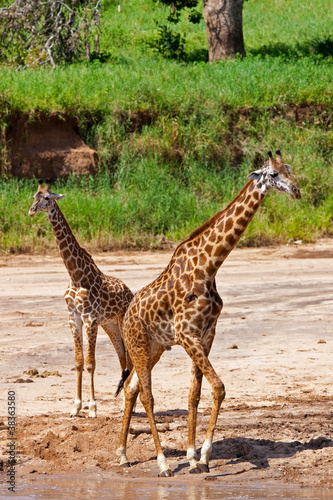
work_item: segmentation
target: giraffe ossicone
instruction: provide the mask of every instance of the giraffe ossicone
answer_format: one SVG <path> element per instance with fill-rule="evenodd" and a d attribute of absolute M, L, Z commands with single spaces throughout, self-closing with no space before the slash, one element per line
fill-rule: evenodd
<path fill-rule="evenodd" d="M 172 476 L 173 474 L 163 453 L 154 418 L 151 373 L 152 369 L 168 346 L 181 345 L 192 359 L 192 373 L 188 401 L 189 414 L 187 455 L 192 473 L 208 472 L 214 431 L 221 404 L 225 396 L 224 384 L 215 371 L 208 358 L 214 338 L 217 321 L 222 309 L 223 303 L 217 290 L 215 278 L 217 271 L 234 247 L 250 222 L 270 189 L 288 193 L 292 198 L 301 199 L 300 191 L 290 176 L 290 166 L 283 163 L 279 149 L 274 160 L 270 152 L 262 168 L 250 174 L 248 183 L 228 206 L 214 215 L 177 247 L 168 265 L 159 277 L 136 294 L 125 315 L 123 327 L 123 337 L 133 364 L 133 371 L 124 383 L 125 407 L 117 454 L 121 465 L 129 465 L 126 450 L 127 437 L 133 408 L 139 394 L 148 417 L 155 445 L 161 476 Z M 195 437 L 196 431 L 197 414 L 203 375 L 211 385 L 213 397 L 213 406 L 200 458 L 197 462 Z"/>
<path fill-rule="evenodd" d="M 90 388 L 89 417 L 95 418 L 97 409 L 94 386 L 95 358 L 96 339 L 99 325 L 103 328 L 109 337 L 117 353 L 124 378 L 126 369 L 131 370 L 132 366 L 130 358 L 127 354 L 121 334 L 124 316 L 133 295 L 130 289 L 118 278 L 107 276 L 98 268 L 90 254 L 80 246 L 58 205 L 57 201 L 65 197 L 65 195 L 53 193 L 50 189 L 50 180 L 43 186 L 43 180 L 38 180 L 38 189 L 34 196 L 34 201 L 29 210 L 29 216 L 33 216 L 37 213 L 45 211 L 51 224 L 56 241 L 62 258 L 70 277 L 70 282 L 65 294 L 65 300 L 67 305 L 70 327 L 73 337 L 75 349 L 75 366 L 77 374 L 76 394 L 71 413 L 72 418 L 78 414 L 82 407 L 82 377 L 84 365 L 83 342 L 83 329 L 85 329 L 87 337 L 87 347 L 86 366 L 89 374 Z"/>

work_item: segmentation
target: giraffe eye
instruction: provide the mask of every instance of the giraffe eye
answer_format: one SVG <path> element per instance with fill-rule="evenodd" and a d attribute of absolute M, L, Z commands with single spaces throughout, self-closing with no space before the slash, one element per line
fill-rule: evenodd
<path fill-rule="evenodd" d="M 47 201 L 48 201 L 51 199 L 47 196 L 46 196 L 43 198 Z"/>
<path fill-rule="evenodd" d="M 270 173 L 270 176 L 274 178 L 278 176 L 278 172 L 274 172 Z"/>

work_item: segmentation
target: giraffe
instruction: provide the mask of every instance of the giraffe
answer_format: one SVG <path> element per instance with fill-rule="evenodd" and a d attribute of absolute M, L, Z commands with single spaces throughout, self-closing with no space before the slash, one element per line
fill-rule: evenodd
<path fill-rule="evenodd" d="M 84 367 L 83 342 L 82 330 L 84 326 L 87 337 L 87 348 L 86 365 L 90 381 L 89 417 L 95 418 L 97 410 L 94 391 L 95 352 L 98 327 L 100 324 L 109 337 L 117 353 L 122 371 L 130 370 L 132 366 L 130 359 L 127 355 L 121 334 L 124 315 L 133 295 L 129 288 L 119 279 L 107 276 L 101 272 L 88 252 L 80 246 L 56 201 L 62 199 L 65 195 L 53 193 L 50 189 L 50 182 L 46 181 L 45 187 L 43 187 L 43 180 L 38 180 L 38 189 L 34 197 L 34 201 L 29 210 L 29 216 L 33 217 L 36 213 L 45 211 L 51 224 L 56 241 L 62 258 L 70 277 L 70 282 L 65 294 L 69 318 L 69 325 L 73 336 L 75 348 L 75 366 L 77 374 L 76 393 L 74 405 L 69 416 L 73 417 L 79 414 L 82 407 L 82 375 Z"/>
<path fill-rule="evenodd" d="M 212 449 L 213 435 L 221 404 L 225 396 L 225 389 L 222 380 L 218 377 L 208 358 L 214 338 L 217 321 L 222 309 L 223 303 L 217 291 L 215 277 L 218 270 L 236 244 L 255 214 L 270 189 L 286 192 L 293 198 L 301 199 L 300 191 L 290 176 L 290 166 L 283 163 L 280 151 L 276 150 L 276 160 L 268 151 L 268 159 L 260 169 L 248 175 L 249 180 L 245 186 L 228 206 L 214 215 L 177 247 L 168 265 L 159 277 L 136 294 L 125 315 L 123 327 L 123 338 L 133 364 L 133 369 L 124 384 L 125 398 L 125 407 L 117 454 L 121 466 L 130 466 L 126 453 L 126 445 L 129 426 L 134 404 L 139 393 L 149 421 L 156 450 L 160 476 L 173 476 L 162 449 L 154 419 L 153 408 L 154 403 L 151 385 L 151 371 L 165 350 L 170 350 L 172 345 L 181 345 L 192 360 L 192 371 L 188 402 L 188 436 L 187 457 L 191 473 L 209 472 L 209 459 Z M 213 404 L 209 422 L 199 461 L 197 461 L 195 440 L 197 415 L 203 375 L 212 386 Z"/>

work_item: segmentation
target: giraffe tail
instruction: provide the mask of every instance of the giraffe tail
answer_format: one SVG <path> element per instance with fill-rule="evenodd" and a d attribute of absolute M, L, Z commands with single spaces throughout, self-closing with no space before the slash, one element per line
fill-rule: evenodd
<path fill-rule="evenodd" d="M 117 397 L 123 388 L 126 380 L 130 374 L 130 372 L 127 368 L 125 369 L 124 369 L 122 373 L 122 377 L 118 385 L 115 395 Z"/>

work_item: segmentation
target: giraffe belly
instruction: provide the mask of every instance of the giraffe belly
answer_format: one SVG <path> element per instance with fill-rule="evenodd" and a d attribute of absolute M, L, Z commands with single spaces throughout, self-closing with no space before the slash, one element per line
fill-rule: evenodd
<path fill-rule="evenodd" d="M 161 323 L 155 323 L 157 324 L 152 323 L 148 328 L 146 328 L 148 335 L 151 339 L 167 348 L 176 344 L 175 335 L 175 331 L 173 322 L 165 324 Z"/>

